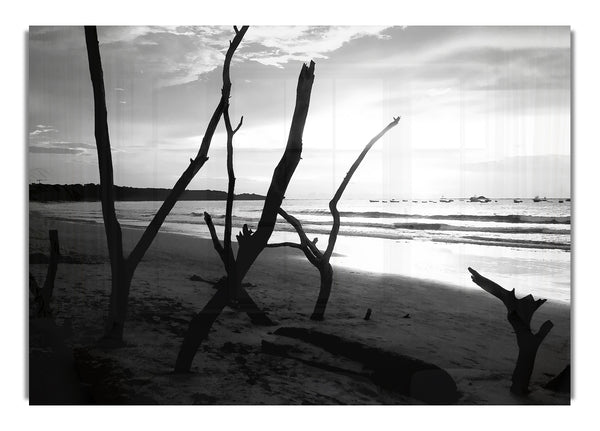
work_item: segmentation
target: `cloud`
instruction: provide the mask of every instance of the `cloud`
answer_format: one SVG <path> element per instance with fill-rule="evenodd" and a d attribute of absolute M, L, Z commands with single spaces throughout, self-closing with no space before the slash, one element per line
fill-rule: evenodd
<path fill-rule="evenodd" d="M 33 138 L 35 137 L 39 137 L 41 135 L 45 135 L 49 133 L 53 133 L 58 132 L 58 130 L 51 126 L 47 126 L 42 124 L 38 124 L 35 130 L 29 132 L 29 136 Z"/>
<path fill-rule="evenodd" d="M 75 155 L 86 154 L 90 152 L 90 150 L 95 150 L 96 146 L 91 144 L 72 142 L 55 142 L 46 141 L 42 142 L 37 142 L 33 145 L 29 145 L 29 153 L 48 154 L 73 154 Z"/>
<path fill-rule="evenodd" d="M 255 61 L 265 65 L 280 67 L 291 61 L 306 61 L 310 59 L 319 59 L 328 58 L 328 53 L 337 50 L 346 43 L 358 38 L 369 36 L 373 36 L 380 39 L 387 37 L 381 33 L 388 27 L 350 26 L 334 26 L 320 27 L 298 26 L 260 26 L 251 28 L 248 32 L 243 46 L 240 50 L 240 54 L 243 58 Z"/>
<path fill-rule="evenodd" d="M 29 146 L 29 152 L 33 153 L 54 154 L 80 154 L 84 152 L 83 150 L 72 149 L 68 148 L 47 147 L 33 146 Z"/>
<path fill-rule="evenodd" d="M 233 28 L 218 26 L 188 26 L 168 27 L 148 26 L 146 27 L 99 27 L 98 33 L 104 62 L 122 63 L 127 62 L 135 64 L 135 73 L 142 75 L 148 75 L 160 86 L 178 85 L 192 81 L 222 65 L 225 53 L 233 36 Z M 233 61 L 255 61 L 261 64 L 280 68 L 292 61 L 303 61 L 327 58 L 329 53 L 338 49 L 346 43 L 365 36 L 372 36 L 376 38 L 387 38 L 382 32 L 388 27 L 349 26 L 311 27 L 307 26 L 251 26 L 246 35 Z"/>

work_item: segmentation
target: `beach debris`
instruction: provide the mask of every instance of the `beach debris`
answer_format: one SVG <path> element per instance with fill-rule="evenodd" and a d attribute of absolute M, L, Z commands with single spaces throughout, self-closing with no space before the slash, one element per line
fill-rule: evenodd
<path fill-rule="evenodd" d="M 407 319 L 410 318 L 410 314 L 408 313 L 406 314 L 401 318 Z"/>
<path fill-rule="evenodd" d="M 571 368 L 569 364 L 556 376 L 547 383 L 544 388 L 557 392 L 566 393 L 570 393 L 571 381 Z"/>
<path fill-rule="evenodd" d="M 337 336 L 306 328 L 296 327 L 280 327 L 273 334 L 279 338 L 263 339 L 262 348 L 264 352 L 299 360 L 308 364 L 333 371 L 368 378 L 378 385 L 429 404 L 454 404 L 460 397 L 455 381 L 445 370 L 433 364 L 408 356 L 389 351 Z M 296 341 L 288 342 L 281 340 L 282 336 Z"/>
<path fill-rule="evenodd" d="M 511 392 L 517 395 L 524 396 L 530 392 L 528 387 L 533 369 L 538 348 L 554 325 L 550 320 L 545 321 L 535 335 L 532 331 L 530 325 L 531 319 L 535 311 L 546 302 L 546 298 L 535 300 L 531 294 L 519 299 L 516 298 L 514 288 L 510 291 L 483 276 L 470 267 L 468 269 L 472 276 L 472 281 L 486 291 L 501 300 L 508 311 L 507 318 L 513 328 L 516 335 L 519 352 L 512 378 Z"/>
<path fill-rule="evenodd" d="M 364 317 L 365 318 L 363 319 L 368 321 L 370 319 L 372 311 L 371 308 L 368 308 Z"/>
<path fill-rule="evenodd" d="M 35 315 L 38 317 L 48 317 L 52 315 L 50 304 L 52 297 L 60 254 L 58 236 L 58 230 L 49 230 L 50 250 L 50 256 L 48 262 L 48 268 L 46 277 L 43 286 L 40 288 L 34 276 L 30 272 L 29 277 L 29 291 L 33 294 L 35 307 Z"/>
<path fill-rule="evenodd" d="M 113 178 L 113 167 L 107 115 L 104 80 L 96 26 L 85 26 L 85 37 L 91 81 L 93 90 L 95 133 L 100 178 L 101 204 L 111 269 L 111 291 L 108 316 L 105 333 L 103 340 L 117 341 L 109 344 L 119 345 L 122 340 L 132 278 L 139 263 L 152 243 L 164 221 L 192 180 L 208 159 L 208 152 L 217 126 L 229 103 L 231 84 L 229 77 L 229 70 L 233 55 L 246 33 L 248 26 L 235 31 L 235 36 L 226 53 L 223 68 L 223 85 L 220 100 L 207 126 L 198 152 L 179 178 L 128 256 L 124 255 L 121 227 L 116 215 L 115 206 L 115 188 Z"/>
<path fill-rule="evenodd" d="M 330 263 L 330 259 L 333 253 L 340 227 L 340 216 L 337 205 L 353 175 L 358 168 L 368 152 L 377 141 L 391 129 L 397 125 L 401 117 L 399 115 L 374 137 L 369 142 L 364 148 L 352 165 L 329 203 L 329 208 L 333 218 L 333 224 L 329 235 L 328 244 L 325 251 L 321 252 L 316 246 L 316 239 L 311 242 L 308 238 L 299 220 L 289 214 L 280 207 L 278 212 L 288 223 L 294 227 L 300 239 L 300 243 L 287 242 L 267 244 L 267 247 L 276 247 L 287 246 L 300 249 L 305 255 L 309 262 L 318 269 L 320 276 L 320 285 L 319 294 L 310 319 L 319 321 L 324 319 L 324 315 L 331 291 L 333 280 L 333 269 Z"/>
<path fill-rule="evenodd" d="M 295 104 L 287 142 L 282 157 L 274 170 L 257 228 L 253 232 L 245 223 L 242 230 L 236 237 L 238 241 L 238 256 L 234 256 L 231 244 L 232 218 L 232 209 L 234 197 L 235 176 L 233 167 L 233 137 L 241 126 L 242 120 L 234 130 L 230 122 L 228 96 L 224 103 L 223 114 L 227 136 L 227 162 L 228 186 L 223 245 L 217 236 L 210 214 L 204 212 L 204 219 L 208 227 L 214 247 L 225 266 L 226 278 L 214 295 L 201 311 L 193 317 L 177 357 L 174 372 L 189 372 L 194 357 L 201 343 L 206 337 L 215 320 L 227 304 L 247 313 L 254 325 L 272 325 L 276 324 L 268 316 L 254 301 L 242 285 L 244 278 L 260 254 L 266 247 L 275 227 L 278 212 L 292 177 L 301 158 L 302 148 L 302 140 L 308 112 L 314 79 L 315 62 L 311 60 L 308 65 L 303 64 L 298 79 Z M 230 87 L 227 64 L 223 75 Z M 236 32 L 236 37 L 243 31 Z"/>

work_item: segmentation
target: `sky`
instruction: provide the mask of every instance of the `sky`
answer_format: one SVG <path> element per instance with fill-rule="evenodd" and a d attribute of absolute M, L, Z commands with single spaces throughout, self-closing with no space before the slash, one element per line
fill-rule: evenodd
<path fill-rule="evenodd" d="M 297 79 L 302 63 L 315 60 L 315 75 L 301 161 L 288 188 L 286 198 L 330 199 L 354 160 L 368 141 L 396 116 L 401 116 L 400 123 L 374 146 L 354 176 L 343 197 L 350 199 L 432 198 L 483 195 L 494 197 L 570 196 L 571 122 L 571 35 L 569 27 L 391 27 L 341 26 L 337 27 L 251 26 L 235 55 L 231 69 L 232 85 L 230 114 L 234 123 L 243 114 L 245 122 L 233 141 L 236 192 L 265 194 L 284 148 L 294 106 Z M 208 122 L 220 98 L 223 56 L 234 34 L 233 27 L 98 27 L 98 34 L 103 65 L 115 181 L 116 185 L 171 188 L 197 152 Z M 97 183 L 99 179 L 93 124 L 93 99 L 83 27 L 31 27 L 29 33 L 28 131 L 28 174 L 30 182 L 57 183 Z M 187 188 L 227 190 L 225 126 L 221 122 L 209 151 L 209 160 Z"/>

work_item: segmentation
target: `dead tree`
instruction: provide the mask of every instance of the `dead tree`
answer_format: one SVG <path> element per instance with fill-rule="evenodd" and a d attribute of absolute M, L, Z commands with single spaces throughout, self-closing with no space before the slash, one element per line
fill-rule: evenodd
<path fill-rule="evenodd" d="M 29 287 L 30 291 L 34 296 L 34 302 L 36 305 L 35 313 L 37 317 L 49 317 L 52 313 L 50 307 L 50 303 L 54 289 L 54 285 L 60 253 L 59 249 L 58 232 L 57 230 L 49 230 L 50 246 L 50 254 L 47 274 L 42 288 L 40 288 L 34 276 L 30 273 L 29 280 Z"/>
<path fill-rule="evenodd" d="M 182 174 L 129 255 L 124 257 L 121 228 L 116 216 L 114 204 L 115 200 L 114 192 L 113 173 L 102 68 L 96 26 L 86 26 L 85 32 L 89 66 L 94 95 L 95 133 L 99 165 L 102 210 L 111 266 L 111 292 L 105 339 L 114 341 L 118 343 L 122 341 L 130 287 L 135 270 L 154 239 L 167 216 L 194 177 L 208 159 L 208 153 L 212 138 L 228 101 L 230 92 L 229 70 L 233 55 L 249 26 L 244 26 L 240 29 L 234 26 L 235 36 L 226 54 L 223 69 L 223 86 L 219 102 L 209 122 L 198 152 L 196 156 Z"/>
<path fill-rule="evenodd" d="M 238 254 L 234 257 L 231 245 L 231 217 L 235 179 L 232 161 L 232 138 L 241 125 L 233 129 L 230 122 L 227 105 L 223 114 L 227 131 L 227 160 L 229 184 L 226 212 L 224 241 L 222 245 L 216 234 L 210 215 L 205 212 L 205 218 L 215 249 L 223 261 L 227 275 L 223 280 L 215 294 L 202 310 L 192 318 L 177 358 L 175 366 L 175 372 L 189 372 L 194 357 L 201 343 L 206 337 L 215 320 L 227 305 L 232 305 L 248 313 L 254 324 L 273 324 L 266 315 L 258 306 L 242 286 L 243 279 L 258 256 L 266 246 L 275 226 L 277 214 L 292 176 L 301 158 L 303 133 L 308 111 L 314 76 L 314 61 L 309 66 L 303 65 L 298 80 L 295 108 L 285 151 L 274 172 L 257 228 L 254 233 L 245 223 L 242 230 L 236 237 L 238 241 Z"/>
<path fill-rule="evenodd" d="M 333 252 L 339 231 L 340 225 L 340 216 L 337 205 L 350 180 L 368 152 L 372 147 L 385 133 L 398 124 L 400 117 L 396 117 L 388 125 L 367 144 L 353 164 L 331 200 L 329 206 L 333 219 L 333 225 L 329 235 L 329 241 L 326 249 L 323 253 L 316 247 L 317 237 L 312 241 L 309 240 L 299 220 L 288 214 L 280 207 L 279 214 L 291 225 L 292 225 L 298 234 L 301 243 L 292 243 L 288 242 L 267 244 L 268 247 L 274 247 L 289 246 L 302 250 L 309 262 L 318 269 L 320 276 L 320 287 L 319 294 L 311 318 L 313 320 L 323 320 L 326 308 L 331 291 L 333 279 L 333 269 L 330 263 L 330 259 Z"/>
<path fill-rule="evenodd" d="M 468 269 L 472 276 L 472 281 L 489 293 L 501 300 L 507 308 L 507 318 L 516 335 L 519 351 L 517 361 L 512 376 L 511 392 L 521 396 L 529 393 L 529 384 L 539 346 L 552 328 L 554 324 L 549 320 L 544 322 L 537 333 L 533 334 L 530 325 L 533 314 L 547 300 L 543 299 L 534 300 L 532 295 L 528 295 L 520 299 L 516 298 L 514 289 L 509 291 L 492 281 L 484 277 L 470 267 Z"/>

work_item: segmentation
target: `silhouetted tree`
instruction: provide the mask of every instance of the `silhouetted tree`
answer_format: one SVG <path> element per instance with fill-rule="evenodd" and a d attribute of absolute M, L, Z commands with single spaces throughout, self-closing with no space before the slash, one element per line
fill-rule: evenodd
<path fill-rule="evenodd" d="M 385 133 L 398 124 L 400 117 L 396 117 L 388 125 L 367 144 L 353 164 L 331 200 L 329 206 L 333 219 L 333 225 L 329 235 L 328 245 L 325 251 L 321 252 L 316 246 L 317 238 L 312 241 L 309 240 L 299 220 L 289 214 L 280 207 L 279 214 L 291 225 L 292 225 L 298 234 L 301 243 L 284 242 L 268 244 L 267 247 L 275 247 L 288 246 L 301 249 L 311 264 L 312 264 L 318 269 L 320 276 L 320 287 L 319 294 L 311 318 L 313 320 L 323 320 L 333 281 L 333 269 L 330 263 L 330 259 L 333 252 L 339 231 L 340 225 L 340 217 L 337 205 L 351 178 L 370 149 Z"/>
<path fill-rule="evenodd" d="M 117 342 L 122 342 L 130 285 L 136 268 L 158 232 L 165 219 L 179 198 L 196 174 L 208 159 L 208 152 L 213 135 L 228 101 L 230 92 L 229 71 L 232 57 L 249 27 L 244 25 L 241 29 L 234 27 L 235 35 L 226 54 L 223 69 L 223 86 L 219 102 L 209 122 L 196 157 L 190 160 L 190 164 L 182 174 L 129 255 L 125 257 L 123 251 L 121 228 L 116 216 L 114 204 L 115 198 L 114 193 L 113 172 L 107 118 L 102 66 L 96 27 L 86 26 L 85 33 L 89 65 L 94 96 L 95 134 L 99 165 L 102 210 L 111 266 L 111 292 L 105 339 Z"/>
<path fill-rule="evenodd" d="M 202 341 L 207 335 L 212 325 L 225 306 L 232 305 L 247 312 L 254 323 L 261 324 L 272 324 L 271 320 L 260 309 L 241 285 L 246 274 L 258 256 L 266 246 L 275 226 L 278 211 L 284 198 L 285 192 L 301 157 L 303 131 L 307 116 L 314 77 L 314 61 L 309 66 L 303 65 L 298 80 L 295 108 L 285 151 L 274 172 L 257 228 L 254 233 L 245 223 L 242 230 L 236 237 L 239 245 L 237 256 L 234 257 L 231 245 L 231 218 L 235 178 L 233 170 L 233 155 L 232 140 L 241 123 L 234 130 L 231 125 L 227 107 L 223 113 L 227 131 L 227 161 L 229 182 L 225 224 L 224 244 L 222 245 L 216 234 L 210 215 L 205 212 L 204 217 L 209 229 L 214 246 L 225 266 L 227 276 L 215 286 L 218 290 L 203 309 L 192 318 L 177 358 L 175 366 L 175 372 L 189 372 L 194 357 Z"/>
<path fill-rule="evenodd" d="M 50 254 L 46 278 L 42 287 L 40 288 L 34 276 L 30 272 L 29 279 L 29 288 L 34 297 L 34 302 L 36 305 L 35 313 L 36 317 L 48 317 L 52 314 L 50 306 L 50 301 L 51 301 L 60 253 L 59 249 L 58 232 L 57 230 L 49 230 L 50 248 Z"/>
<path fill-rule="evenodd" d="M 520 299 L 516 298 L 514 289 L 509 291 L 489 279 L 485 278 L 476 271 L 469 267 L 473 282 L 489 293 L 501 300 L 507 308 L 507 318 L 513 328 L 516 335 L 519 352 L 512 378 L 511 392 L 520 395 L 525 395 L 530 392 L 528 388 L 538 348 L 553 326 L 552 322 L 548 320 L 542 324 L 537 334 L 533 334 L 530 324 L 533 313 L 547 300 L 543 299 L 534 300 L 532 295 L 528 295 Z"/>

